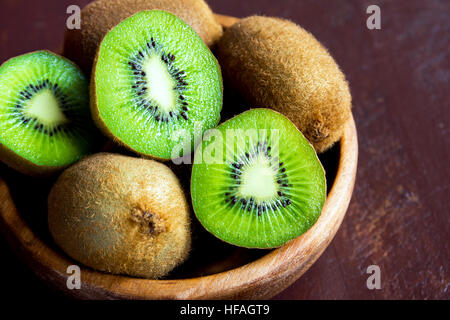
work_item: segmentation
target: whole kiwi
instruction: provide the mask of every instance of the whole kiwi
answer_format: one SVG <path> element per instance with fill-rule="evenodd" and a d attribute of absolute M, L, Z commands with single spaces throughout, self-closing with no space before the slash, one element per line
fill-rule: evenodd
<path fill-rule="evenodd" d="M 226 82 L 239 92 L 247 101 L 257 106 L 268 107 L 284 114 L 292 121 L 313 145 L 317 152 L 323 152 L 332 146 L 342 135 L 345 123 L 351 115 L 351 97 L 348 84 L 343 74 L 334 60 L 323 46 L 318 42 L 314 36 L 299 26 L 290 21 L 269 17 L 253 16 L 241 20 L 225 31 L 217 46 L 216 54 L 222 68 Z"/>
<path fill-rule="evenodd" d="M 164 10 L 174 14 L 183 20 L 194 29 L 208 46 L 212 46 L 222 35 L 223 31 L 221 25 L 217 23 L 211 10 L 204 0 L 96 0 L 82 9 L 81 14 L 81 29 L 66 30 L 64 45 L 64 55 L 78 64 L 85 73 L 89 75 L 97 49 L 101 41 L 108 31 L 122 21 L 140 11 L 149 10 Z"/>
<path fill-rule="evenodd" d="M 70 256 L 85 265 L 101 271 L 155 279 L 166 275 L 175 267 L 182 263 L 188 256 L 191 244 L 189 207 L 182 189 L 177 178 L 169 168 L 159 162 L 114 154 L 101 153 L 86 158 L 64 171 L 51 190 L 48 201 L 48 219 L 49 229 L 56 243 Z"/>

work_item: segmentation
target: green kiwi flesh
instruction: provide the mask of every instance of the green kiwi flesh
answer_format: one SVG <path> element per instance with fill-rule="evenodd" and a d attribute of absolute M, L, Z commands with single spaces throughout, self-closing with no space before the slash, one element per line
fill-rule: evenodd
<path fill-rule="evenodd" d="M 0 68 L 0 143 L 1 147 L 0 158 L 8 165 L 24 173 L 37 175 L 60 169 L 78 160 L 83 156 L 92 151 L 95 144 L 93 138 L 96 129 L 91 119 L 89 108 L 89 95 L 88 82 L 80 70 L 71 62 L 59 56 L 47 51 L 38 51 L 13 58 L 4 63 Z"/>
<path fill-rule="evenodd" d="M 326 198 L 326 183 L 324 170 L 312 146 L 290 120 L 284 116 L 270 109 L 259 108 L 247 111 L 225 122 L 205 136 L 202 142 L 196 149 L 191 180 L 191 194 L 194 211 L 201 224 L 210 232 L 224 241 L 239 246 L 253 248 L 267 248 L 278 247 L 307 231 L 318 219 Z"/>
<path fill-rule="evenodd" d="M 180 139 L 173 138 L 178 134 L 184 132 L 193 143 L 195 128 L 201 128 L 201 132 L 213 127 L 219 122 L 222 105 L 222 79 L 219 65 L 209 49 L 193 29 L 173 14 L 163 11 L 154 10 L 140 12 L 122 22 L 110 31 L 103 40 L 99 48 L 92 76 L 92 95 L 91 108 L 98 126 L 110 137 L 140 154 L 166 160 L 183 154 L 172 155 L 174 148 L 180 144 Z M 191 151 L 192 145 L 187 149 Z"/>

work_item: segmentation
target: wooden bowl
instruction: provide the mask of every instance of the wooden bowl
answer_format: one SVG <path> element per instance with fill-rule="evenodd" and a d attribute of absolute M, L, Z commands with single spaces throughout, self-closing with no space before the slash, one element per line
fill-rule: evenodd
<path fill-rule="evenodd" d="M 183 274 L 184 265 L 177 269 L 172 279 L 150 280 L 102 273 L 80 265 L 81 271 L 81 290 L 69 290 L 66 285 L 69 274 L 66 273 L 68 266 L 78 264 L 62 252 L 52 241 L 48 234 L 45 208 L 47 189 L 39 193 L 40 184 L 34 180 L 27 180 L 17 187 L 20 176 L 6 170 L 0 171 L 4 175 L 9 175 L 8 184 L 0 177 L 0 227 L 11 246 L 23 261 L 46 283 L 66 294 L 77 298 L 88 299 L 266 299 L 274 296 L 289 286 L 303 274 L 319 257 L 334 237 L 345 215 L 352 193 L 356 174 L 358 151 L 357 134 L 353 117 L 346 125 L 345 133 L 339 144 L 320 158 L 326 167 L 328 182 L 334 181 L 329 187 L 329 193 L 321 215 L 313 227 L 303 235 L 274 250 L 259 250 L 255 251 L 230 246 L 226 248 L 223 259 L 201 268 L 196 272 Z M 24 207 L 26 201 L 11 194 L 24 193 L 29 203 L 26 211 L 37 211 L 21 215 L 16 207 Z M 218 19 L 226 27 L 234 23 L 237 19 L 218 15 Z M 41 203 L 41 209 L 34 210 L 34 201 Z M 211 235 L 205 242 L 214 242 Z M 54 181 L 46 182 L 48 189 Z M 36 199 L 29 195 L 37 192 Z M 210 274 L 205 276 L 197 275 Z"/>

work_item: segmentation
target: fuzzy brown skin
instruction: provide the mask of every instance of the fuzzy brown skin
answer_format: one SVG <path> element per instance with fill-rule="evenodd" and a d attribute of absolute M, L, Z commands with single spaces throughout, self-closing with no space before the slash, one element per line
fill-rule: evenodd
<path fill-rule="evenodd" d="M 342 135 L 345 123 L 351 115 L 351 97 L 348 85 L 342 72 L 327 51 L 311 34 L 292 22 L 276 18 L 254 16 L 242 20 L 226 30 L 223 36 L 217 44 L 217 57 L 222 67 L 225 78 L 246 100 L 258 107 L 269 107 L 287 116 L 300 130 L 313 145 L 317 152 L 323 152 L 332 146 Z"/>
<path fill-rule="evenodd" d="M 189 207 L 178 180 L 170 169 L 157 161 L 134 158 L 115 154 L 101 153 L 86 158 L 68 169 L 62 174 L 50 192 L 48 203 L 48 221 L 50 231 L 55 241 L 68 255 L 85 265 L 101 271 L 155 279 L 166 275 L 187 258 L 191 244 Z"/>
<path fill-rule="evenodd" d="M 93 61 L 98 47 L 101 41 L 108 31 L 123 20 L 140 11 L 149 10 L 164 10 L 174 14 L 183 20 L 195 30 L 206 44 L 211 47 L 222 35 L 223 31 L 221 25 L 217 23 L 209 6 L 202 0 L 96 0 L 81 10 L 81 30 L 67 30 L 65 35 L 64 48 L 64 55 L 78 64 L 87 75 L 90 74 Z"/>

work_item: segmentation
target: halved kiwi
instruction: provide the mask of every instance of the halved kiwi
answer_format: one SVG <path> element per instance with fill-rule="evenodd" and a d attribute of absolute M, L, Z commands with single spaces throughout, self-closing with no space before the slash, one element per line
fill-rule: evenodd
<path fill-rule="evenodd" d="M 0 158 L 8 165 L 26 174 L 39 175 L 52 173 L 78 160 L 83 156 L 91 151 L 95 145 L 95 127 L 91 119 L 89 109 L 89 96 L 88 83 L 81 71 L 71 62 L 59 56 L 47 51 L 38 51 L 13 58 L 4 63 L 0 68 Z"/>
<path fill-rule="evenodd" d="M 191 193 L 194 211 L 201 224 L 210 232 L 224 241 L 236 245 L 251 248 L 268 248 L 277 247 L 307 231 L 318 219 L 326 198 L 326 182 L 324 170 L 314 149 L 292 122 L 282 115 L 272 110 L 261 108 L 245 112 L 225 122 L 207 134 L 195 152 L 191 181 Z"/>
<path fill-rule="evenodd" d="M 190 142 L 194 141 L 194 130 L 201 127 L 201 132 L 217 125 L 220 119 L 220 113 L 222 106 L 222 79 L 219 65 L 209 49 L 193 29 L 173 14 L 163 11 L 154 10 L 140 12 L 122 22 L 110 31 L 103 40 L 98 51 L 92 76 L 91 108 L 97 124 L 110 137 L 140 154 L 159 159 L 168 159 L 184 155 L 184 153 L 173 155 L 173 151 L 186 137 L 175 137 L 181 133 L 188 135 Z M 191 151 L 192 143 L 187 149 Z"/>

